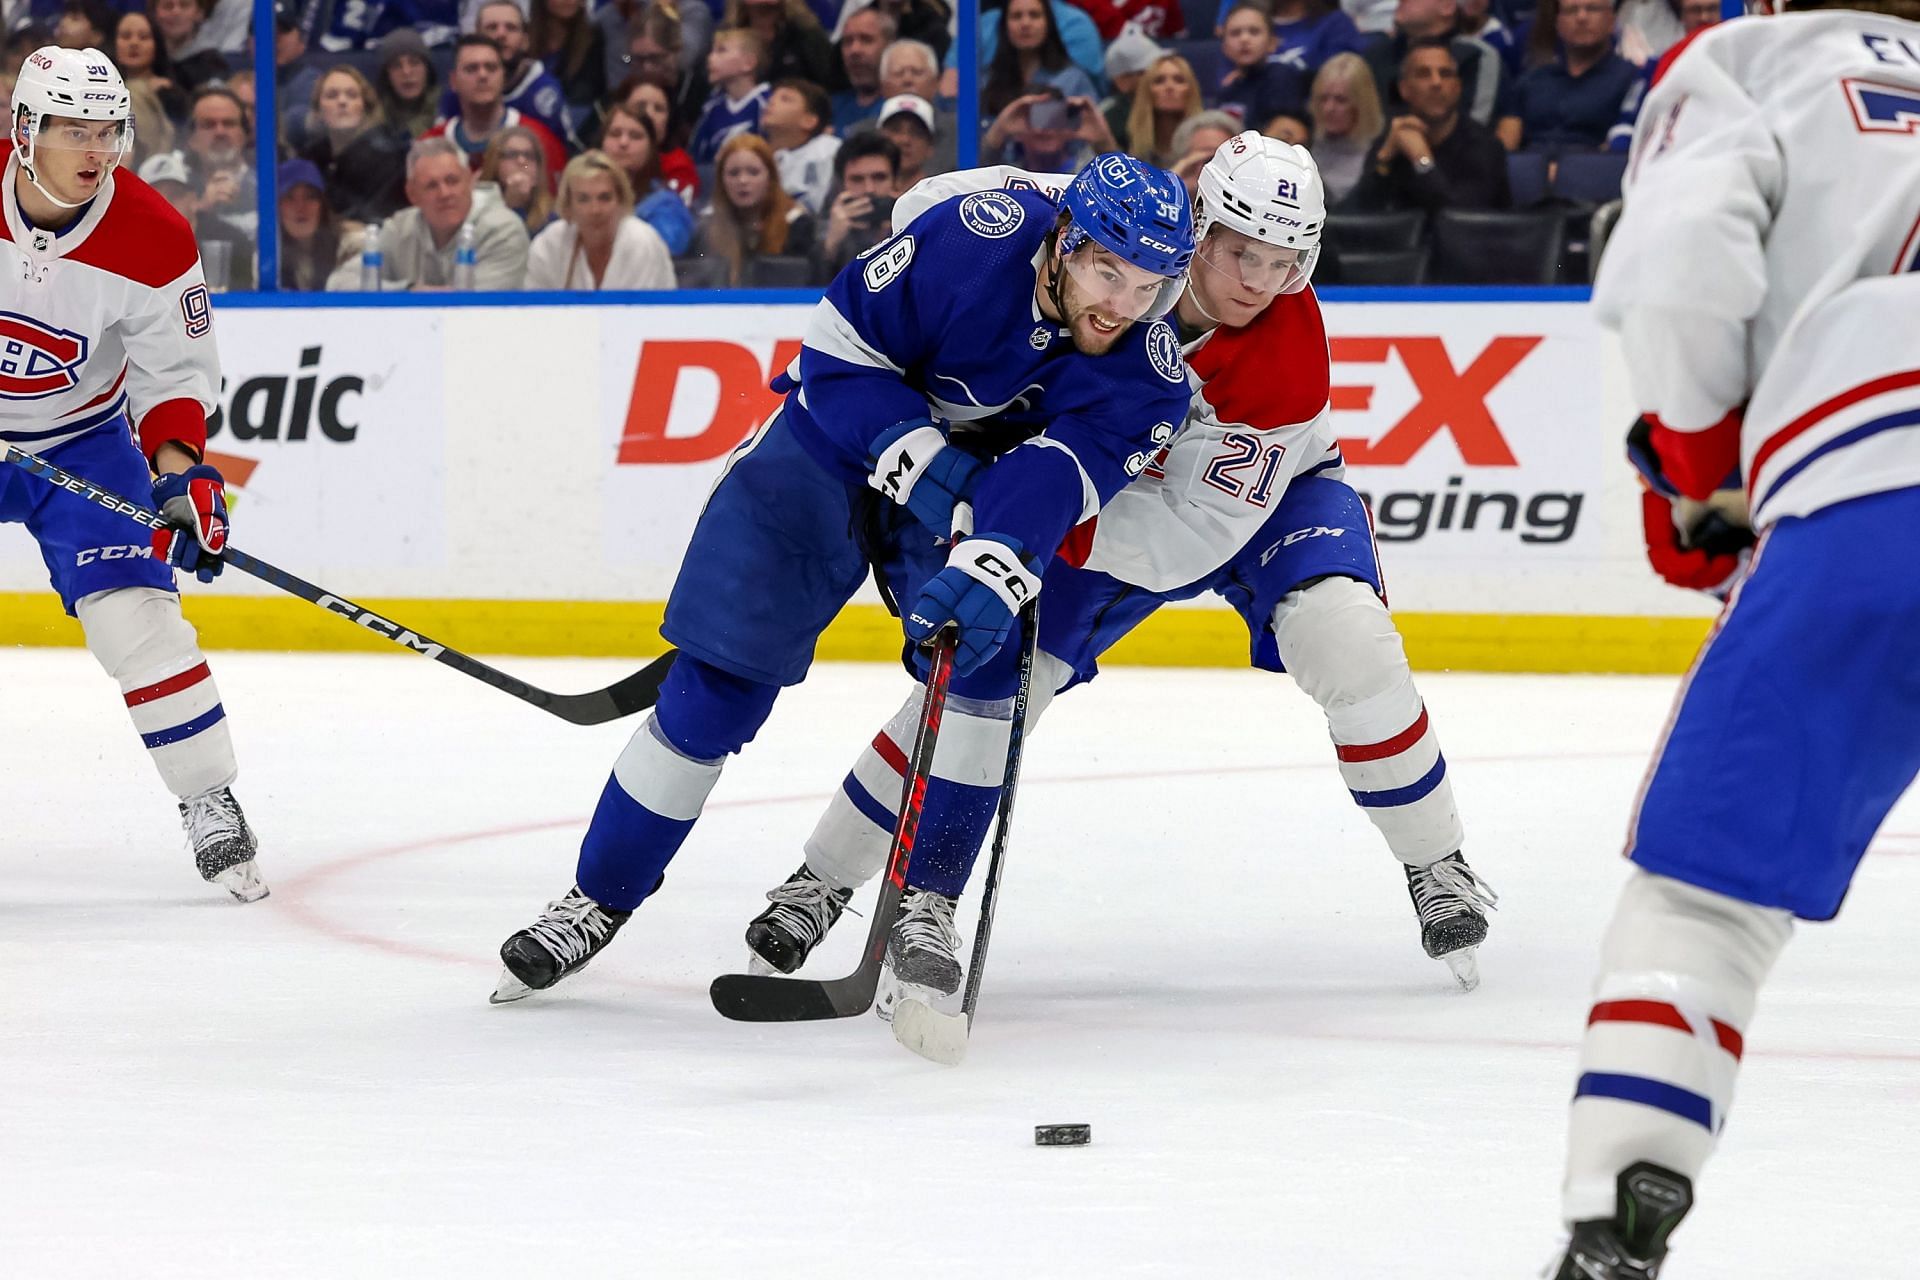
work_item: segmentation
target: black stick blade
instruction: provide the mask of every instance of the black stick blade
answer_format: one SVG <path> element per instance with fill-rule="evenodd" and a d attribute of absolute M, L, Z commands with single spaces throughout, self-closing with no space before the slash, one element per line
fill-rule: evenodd
<path fill-rule="evenodd" d="M 763 975 L 727 974 L 715 978 L 710 987 L 710 998 L 717 1012 L 731 1020 L 747 1022 L 789 1022 L 827 1020 L 859 1015 L 872 1006 L 877 981 L 866 983 L 860 973 L 846 979 L 823 981 Z"/>

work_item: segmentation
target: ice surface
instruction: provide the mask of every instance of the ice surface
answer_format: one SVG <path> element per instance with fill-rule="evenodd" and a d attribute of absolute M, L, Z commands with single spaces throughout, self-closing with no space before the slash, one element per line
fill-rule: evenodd
<path fill-rule="evenodd" d="M 1432 676 L 1421 679 L 1466 817 L 1471 860 L 1504 894 L 1473 996 L 1421 954 L 1400 871 L 1341 788 L 1318 712 L 1281 677 L 1119 669 L 1058 702 L 1031 742 L 988 980 L 968 1061 L 948 1070 L 909 1055 L 875 1019 L 771 1028 L 725 1023 L 707 1005 L 707 980 L 745 962 L 740 935 L 765 890 L 791 871 L 823 796 L 907 686 L 886 668 L 827 667 L 786 696 L 759 740 L 731 769 L 665 887 L 594 966 L 545 998 L 489 1008 L 499 942 L 569 886 L 577 837 L 630 726 L 573 728 L 427 663 L 396 657 L 215 655 L 243 770 L 236 790 L 260 836 L 273 898 L 245 908 L 197 881 L 173 811 L 109 684 L 82 651 L 6 653 L 0 757 L 0 1274 L 9 1277 L 1300 1277 L 1532 1277 L 1552 1247 L 1565 1112 L 1597 939 L 1626 866 L 1617 857 L 1628 806 L 1673 688 L 1666 679 Z M 1897 810 L 1837 926 L 1803 928 L 1764 998 L 1728 1135 L 1670 1269 L 1671 1278 L 1911 1277 L 1920 1074 L 1915 925 L 1920 909 L 1920 811 Z M 503 660 L 554 689 L 595 688 L 631 664 Z M 1092 1123 L 1090 1148 L 1036 1149 L 1034 1124 Z M 843 971 L 865 922 L 852 920 L 814 962 Z"/>

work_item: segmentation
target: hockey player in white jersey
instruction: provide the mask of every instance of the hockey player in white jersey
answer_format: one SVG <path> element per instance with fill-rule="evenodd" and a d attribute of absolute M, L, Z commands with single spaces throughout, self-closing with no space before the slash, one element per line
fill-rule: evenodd
<path fill-rule="evenodd" d="M 1635 135 L 1623 215 L 1607 248 L 1595 293 L 1600 319 L 1621 334 L 1638 405 L 1652 426 L 1638 458 L 1654 489 L 1702 503 L 1733 473 L 1743 478 L 1758 548 L 1685 682 L 1630 821 L 1627 850 L 1635 866 L 1605 938 L 1572 1107 L 1563 1210 L 1572 1238 L 1553 1275 L 1562 1280 L 1649 1280 L 1662 1274 L 1670 1236 L 1693 1202 L 1693 1185 L 1724 1126 L 1759 989 L 1799 919 L 1832 919 L 1876 830 L 1920 766 L 1920 469 L 1920 2 L 1863 0 L 1849 9 L 1792 5 L 1784 16 L 1740 19 L 1705 31 L 1674 58 L 1648 97 Z"/>
<path fill-rule="evenodd" d="M 212 579 L 228 532 L 222 476 L 203 461 L 207 417 L 220 383 L 211 312 L 191 228 L 163 198 L 120 166 L 132 147 L 129 91 L 104 53 L 49 47 L 28 56 L 12 92 L 12 134 L 0 151 L 5 189 L 0 297 L 0 438 L 118 493 L 152 492 L 155 507 L 176 527 L 149 537 L 130 521 L 60 490 L 23 470 L 0 468 L 0 523 L 23 523 L 34 537 L 63 605 L 81 624 L 89 649 L 119 686 L 136 729 L 178 804 L 200 875 L 245 903 L 268 894 L 255 863 L 256 841 L 230 789 L 237 771 L 223 706 L 193 629 L 183 618 L 174 582 L 175 567 Z"/>
<path fill-rule="evenodd" d="M 1056 694 L 1096 675 L 1098 656 L 1165 602 L 1215 592 L 1233 604 L 1248 624 L 1252 666 L 1289 673 L 1324 709 L 1342 778 L 1403 866 L 1425 949 L 1471 989 L 1493 895 L 1461 857 L 1463 834 L 1441 752 L 1388 612 L 1365 504 L 1348 484 L 1330 420 L 1328 343 L 1310 280 L 1325 214 L 1318 169 L 1306 151 L 1248 131 L 1222 145 L 1199 177 L 1195 264 L 1177 311 L 1192 393 L 1186 420 L 1138 478 L 1072 534 L 1046 580 L 1029 724 Z M 998 799 L 1012 706 L 949 699 L 877 1009 L 885 1018 L 902 989 L 934 1000 L 958 990 L 962 975 L 953 912 Z M 747 941 L 757 967 L 793 973 L 839 917 L 853 890 L 884 865 L 917 710 L 916 694 L 862 753 L 806 845 L 806 862 L 768 896 L 772 905 L 749 925 Z M 990 186 L 1057 188 L 1064 178 L 999 168 L 928 179 L 896 206 L 896 226 L 942 198 Z"/>

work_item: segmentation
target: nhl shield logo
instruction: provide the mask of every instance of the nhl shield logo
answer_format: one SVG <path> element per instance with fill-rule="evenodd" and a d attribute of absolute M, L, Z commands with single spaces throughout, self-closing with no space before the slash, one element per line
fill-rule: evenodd
<path fill-rule="evenodd" d="M 39 399 L 69 391 L 79 383 L 78 371 L 87 358 L 89 343 L 84 336 L 49 326 L 37 320 L 14 313 L 0 312 L 0 398 L 20 400 Z"/>
<path fill-rule="evenodd" d="M 967 197 L 961 202 L 959 213 L 963 224 L 975 234 L 988 239 L 1002 238 L 1015 232 L 1024 220 L 1024 210 L 1018 201 L 1003 192 L 989 191 L 976 193 Z"/>

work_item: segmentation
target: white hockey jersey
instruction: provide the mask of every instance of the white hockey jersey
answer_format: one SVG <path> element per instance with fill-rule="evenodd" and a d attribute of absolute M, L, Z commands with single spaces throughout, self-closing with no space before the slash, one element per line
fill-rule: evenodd
<path fill-rule="evenodd" d="M 204 449 L 206 416 L 216 404 L 220 376 L 209 301 L 192 231 L 182 216 L 148 185 L 123 169 L 115 172 L 75 226 L 58 234 L 28 226 L 13 195 L 18 162 L 8 144 L 0 149 L 4 165 L 4 213 L 0 225 L 0 438 L 27 450 L 47 450 L 129 413 L 147 455 L 170 439 Z"/>
<path fill-rule="evenodd" d="M 1067 561 L 1148 590 L 1167 591 L 1199 581 L 1227 563 L 1257 535 L 1293 477 L 1310 473 L 1344 478 L 1344 466 L 1330 422 L 1330 354 L 1318 302 L 1310 289 L 1278 298 L 1248 327 L 1213 329 L 1184 348 L 1191 396 L 1185 422 L 1168 425 L 1171 438 L 1151 463 L 1091 520 L 1072 531 L 1061 553 Z M 1030 173 L 1007 165 L 933 176 L 915 185 L 895 203 L 896 230 L 942 199 L 986 189 L 1034 189 L 1057 195 L 1074 175 Z"/>
<path fill-rule="evenodd" d="M 1737 445 L 1756 528 L 1866 494 L 1920 484 L 1920 24 L 1858 11 L 1824 10 L 1776 17 L 1743 18 L 1706 31 L 1676 55 L 1647 98 L 1636 129 L 1622 216 L 1606 248 L 1594 298 L 1602 323 L 1620 332 L 1639 407 L 1705 453 L 1713 434 L 1726 435 L 1721 474 L 1733 463 L 1732 422 L 1711 430 L 1729 411 L 1745 407 Z"/>

